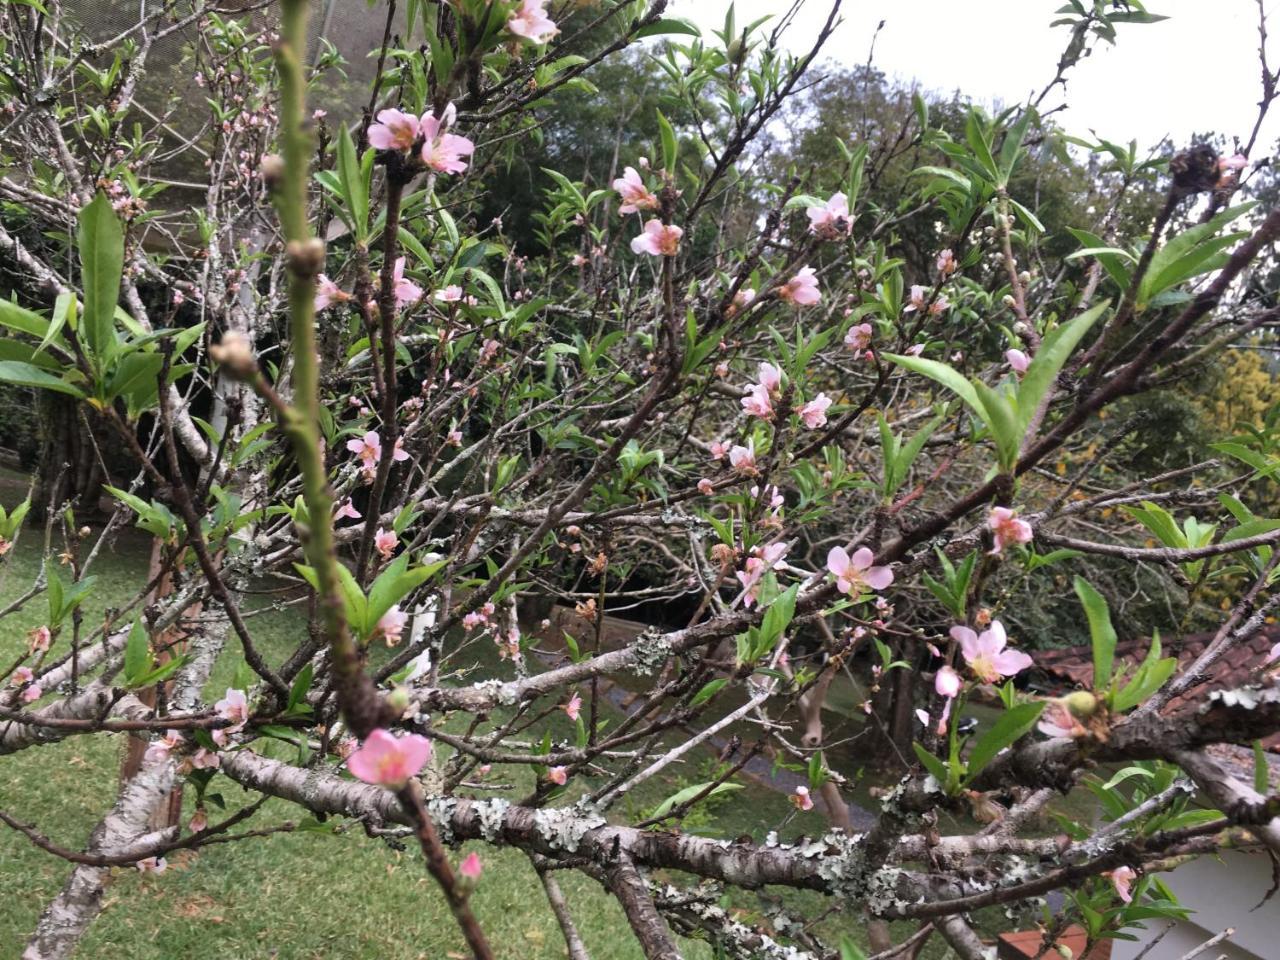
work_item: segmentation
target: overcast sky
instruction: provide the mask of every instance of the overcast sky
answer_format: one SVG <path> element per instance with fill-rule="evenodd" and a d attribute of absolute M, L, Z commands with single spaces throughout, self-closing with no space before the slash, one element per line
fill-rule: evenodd
<path fill-rule="evenodd" d="M 1090 129 L 1108 139 L 1151 145 L 1167 134 L 1182 142 L 1195 133 L 1211 131 L 1247 138 L 1255 118 L 1260 86 L 1256 0 L 1148 0 L 1147 9 L 1171 18 L 1153 25 L 1119 25 L 1117 46 L 1102 45 L 1069 74 L 1068 109 L 1057 116 L 1066 131 L 1088 137 Z M 875 44 L 875 63 L 891 77 L 945 93 L 957 89 L 989 106 L 995 99 L 1010 105 L 1047 84 L 1069 35 L 1066 27 L 1048 27 L 1062 0 L 848 0 L 843 5 L 843 22 L 824 50 L 826 55 L 845 63 L 864 62 L 878 22 L 886 21 Z M 672 12 L 698 22 L 704 29 L 722 26 L 728 0 L 674 0 Z M 808 0 L 789 37 L 789 46 L 796 51 L 815 36 L 829 9 L 829 0 Z M 738 24 L 788 8 L 783 0 L 737 0 Z M 1261 148 L 1266 149 L 1280 133 L 1280 103 L 1262 132 Z M 1269 49 L 1273 71 L 1280 62 L 1280 19 L 1276 17 Z M 1270 11 L 1280 11 L 1280 0 L 1265 0 Z"/>

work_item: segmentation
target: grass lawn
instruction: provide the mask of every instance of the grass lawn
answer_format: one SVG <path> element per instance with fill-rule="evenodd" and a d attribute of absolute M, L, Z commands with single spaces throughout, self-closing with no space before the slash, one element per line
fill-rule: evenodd
<path fill-rule="evenodd" d="M 337 835 L 300 832 L 210 848 L 189 856 L 175 856 L 162 876 L 143 875 L 130 867 L 113 871 L 103 912 L 82 943 L 79 956 L 138 960 L 226 958 L 377 958 L 383 960 L 465 957 L 462 941 L 417 852 L 396 850 L 356 829 Z M 114 798 L 125 736 L 94 734 L 0 758 L 0 806 L 66 846 L 79 847 Z M 499 956 L 538 960 L 564 957 L 563 941 L 530 864 L 521 853 L 477 846 L 486 867 L 472 903 Z M 0 956 L 13 956 L 67 876 L 70 866 L 38 850 L 20 835 L 8 830 L 0 833 L 0 940 Z M 716 802 L 714 817 L 694 813 L 684 828 L 705 830 L 713 820 L 718 835 L 763 837 L 780 826 L 784 836 L 823 831 L 825 821 L 816 814 L 796 815 L 783 795 L 753 784 Z M 565 872 L 560 877 L 593 960 L 631 960 L 642 956 L 615 901 L 579 873 Z M 97 622 L 105 607 L 127 599 L 145 574 L 147 540 L 129 531 L 90 570 L 99 578 L 85 607 L 85 623 Z M 708 756 L 697 753 L 648 783 L 615 812 L 620 817 L 635 816 L 682 787 L 707 779 Z M 31 528 L 2 564 L 0 606 L 28 590 L 39 568 L 39 531 Z M 255 615 L 250 622 L 268 658 L 279 663 L 303 626 L 297 612 L 286 610 Z M 45 620 L 43 595 L 0 623 L 0 658 L 11 658 L 25 643 L 26 632 Z M 836 914 L 823 921 L 821 933 L 863 939 L 858 916 Z M 302 816 L 298 808 L 272 800 L 250 825 L 263 826 Z M 233 639 L 211 682 L 210 690 L 224 689 L 238 660 Z M 226 778 L 216 778 L 210 789 L 222 793 L 230 809 L 240 806 L 248 796 Z M 816 907 L 816 896 L 786 891 L 769 891 L 769 900 Z M 748 921 L 758 917 L 762 901 L 753 894 L 738 894 L 734 903 Z M 710 958 L 713 951 L 703 943 L 682 944 L 690 960 Z M 521 796 L 530 783 L 517 778 L 506 796 Z"/>

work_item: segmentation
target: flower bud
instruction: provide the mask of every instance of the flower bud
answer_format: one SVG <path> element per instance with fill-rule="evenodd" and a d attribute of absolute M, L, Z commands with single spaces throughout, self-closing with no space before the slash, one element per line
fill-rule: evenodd
<path fill-rule="evenodd" d="M 386 701 L 389 707 L 394 711 L 397 716 L 402 715 L 409 705 L 409 692 L 407 688 L 403 686 L 396 686 L 386 697 Z"/>
<path fill-rule="evenodd" d="M 1091 692 L 1080 690 L 1066 695 L 1062 702 L 1075 718 L 1085 718 L 1090 716 L 1096 711 L 1098 704 L 1097 698 Z"/>
<path fill-rule="evenodd" d="M 278 188 L 283 178 L 285 167 L 283 159 L 278 154 L 265 154 L 262 159 L 260 165 L 260 172 L 264 183 L 268 189 L 274 190 Z"/>
<path fill-rule="evenodd" d="M 214 361 L 226 368 L 229 373 L 236 377 L 247 378 L 253 375 L 257 370 L 256 357 L 252 343 L 246 335 L 240 331 L 228 330 L 223 335 L 220 343 L 211 345 L 209 349 L 210 355 Z"/>

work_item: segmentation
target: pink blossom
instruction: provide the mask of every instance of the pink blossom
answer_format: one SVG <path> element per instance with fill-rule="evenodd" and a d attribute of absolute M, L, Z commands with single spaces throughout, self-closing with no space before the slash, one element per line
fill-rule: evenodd
<path fill-rule="evenodd" d="M 780 391 L 782 382 L 782 374 L 780 369 L 768 362 L 761 362 L 758 367 L 758 378 L 760 385 L 766 388 L 770 393 L 775 395 Z"/>
<path fill-rule="evenodd" d="M 474 144 L 470 139 L 444 131 L 452 124 L 456 116 L 456 110 L 453 104 L 448 104 L 441 119 L 427 113 L 421 118 L 420 127 L 424 140 L 422 159 L 425 165 L 440 173 L 460 173 L 467 169 L 467 164 L 462 158 L 474 154 Z"/>
<path fill-rule="evenodd" d="M 823 393 L 819 393 L 815 398 L 804 405 L 800 411 L 800 416 L 806 427 L 810 429 L 816 429 L 826 425 L 827 421 L 826 412 L 833 401 Z"/>
<path fill-rule="evenodd" d="M 850 557 L 843 547 L 833 547 L 829 552 L 827 560 L 827 569 L 837 580 L 837 586 L 840 591 L 856 597 L 862 593 L 864 589 L 881 590 L 889 586 L 894 579 L 892 570 L 886 566 L 873 566 L 874 554 L 869 548 L 861 547 Z"/>
<path fill-rule="evenodd" d="M 466 629 L 470 629 L 474 627 L 488 622 L 489 618 L 492 617 L 496 610 L 495 605 L 491 602 L 487 602 L 479 610 L 470 612 L 463 617 L 463 624 Z"/>
<path fill-rule="evenodd" d="M 813 268 L 806 266 L 778 290 L 780 300 L 802 306 L 814 305 L 820 301 L 821 296 L 815 272 Z"/>
<path fill-rule="evenodd" d="M 25 688 L 21 694 L 22 701 L 28 703 L 32 702 L 40 698 L 43 692 L 41 685 L 33 683 Z"/>
<path fill-rule="evenodd" d="M 399 604 L 395 604 L 384 613 L 378 620 L 374 631 L 375 635 L 382 635 L 388 647 L 396 645 L 400 640 L 409 615 L 400 609 Z"/>
<path fill-rule="evenodd" d="M 446 444 L 456 447 L 461 447 L 463 440 L 463 435 L 461 431 L 457 429 L 453 429 L 446 434 Z"/>
<path fill-rule="evenodd" d="M 491 362 L 497 355 L 501 348 L 499 341 L 492 339 L 486 339 L 483 344 L 479 359 L 483 363 Z"/>
<path fill-rule="evenodd" d="M 848 207 L 846 194 L 838 192 L 831 196 L 824 206 L 810 206 L 806 211 L 810 221 L 810 232 L 825 239 L 833 239 L 842 231 L 847 234 L 851 233 L 853 224 Z"/>
<path fill-rule="evenodd" d="M 764 574 L 769 567 L 762 558 L 752 556 L 747 558 L 744 570 L 735 572 L 736 577 L 740 582 L 744 591 L 743 604 L 746 609 L 750 609 L 759 599 L 759 587 Z"/>
<path fill-rule="evenodd" d="M 1064 702 L 1055 700 L 1047 703 L 1037 724 L 1037 729 L 1051 738 L 1057 738 L 1066 739 L 1084 735 L 1087 731 L 1078 721 Z"/>
<path fill-rule="evenodd" d="M 473 882 L 477 881 L 480 877 L 482 870 L 482 864 L 481 859 L 475 852 L 471 852 L 464 858 L 459 867 L 459 874 L 464 878 Z"/>
<path fill-rule="evenodd" d="M 548 780 L 555 784 L 562 786 L 566 784 L 568 775 L 566 766 L 554 766 L 548 769 L 547 776 Z"/>
<path fill-rule="evenodd" d="M 582 702 L 580 695 L 575 692 L 566 703 L 561 708 L 569 719 L 573 721 L 578 720 L 581 708 Z"/>
<path fill-rule="evenodd" d="M 347 518 L 352 519 L 361 519 L 362 515 L 354 506 L 351 499 L 347 498 L 339 507 L 335 513 L 334 519 L 339 520 Z"/>
<path fill-rule="evenodd" d="M 655 256 L 674 256 L 677 252 L 680 239 L 683 233 L 682 228 L 674 225 L 667 225 L 655 218 L 646 223 L 643 232 L 631 241 L 631 248 L 636 254 L 645 253 Z"/>
<path fill-rule="evenodd" d="M 404 276 L 406 257 L 399 257 L 395 262 L 392 275 L 394 287 L 394 295 L 397 309 L 402 309 L 419 301 L 423 294 L 423 289 Z"/>
<path fill-rule="evenodd" d="M 958 695 L 962 686 L 962 680 L 959 674 L 950 665 L 943 665 L 935 675 L 935 690 L 937 694 L 945 698 L 953 698 Z"/>
<path fill-rule="evenodd" d="M 648 189 L 640 175 L 633 167 L 629 166 L 625 168 L 623 177 L 617 178 L 612 183 L 613 189 L 618 192 L 623 202 L 619 209 L 621 214 L 628 214 L 659 207 L 659 201 L 656 195 Z"/>
<path fill-rule="evenodd" d="M 873 336 L 873 327 L 868 323 L 863 323 L 851 327 L 844 338 L 844 345 L 856 353 L 861 353 L 869 347 Z"/>
<path fill-rule="evenodd" d="M 435 293 L 435 300 L 448 303 L 459 302 L 464 299 L 464 292 L 462 287 L 458 285 L 449 285 Z"/>
<path fill-rule="evenodd" d="M 755 551 L 765 564 L 768 569 L 778 569 L 783 566 L 785 557 L 789 550 L 789 543 L 778 541 L 766 545 L 762 548 L 756 546 Z M 782 503 L 783 499 L 774 486 L 773 489 L 775 496 L 772 505 L 776 507 Z"/>
<path fill-rule="evenodd" d="M 13 670 L 10 680 L 11 685 L 18 686 L 28 683 L 34 678 L 34 674 L 30 667 L 24 666 L 20 666 Z"/>
<path fill-rule="evenodd" d="M 731 317 L 735 315 L 740 311 L 750 305 L 754 300 L 756 296 L 756 291 L 751 288 L 742 288 L 735 293 L 732 301 L 726 312 L 726 316 Z"/>
<path fill-rule="evenodd" d="M 980 634 L 965 625 L 954 625 L 950 630 L 950 636 L 960 644 L 962 656 L 978 679 L 985 683 L 995 683 L 1005 677 L 1010 677 L 1032 665 L 1032 659 L 1025 653 L 1014 650 L 1006 650 L 1007 636 L 1000 621 L 992 621 L 990 627 Z"/>
<path fill-rule="evenodd" d="M 736 470 L 744 474 L 753 475 L 757 472 L 753 440 L 749 440 L 746 447 L 738 445 L 733 446 L 729 452 L 730 465 Z"/>
<path fill-rule="evenodd" d="M 1010 349 L 1005 352 L 1005 357 L 1011 368 L 1020 376 L 1026 373 L 1030 364 L 1030 359 L 1023 351 L 1016 349 Z"/>
<path fill-rule="evenodd" d="M 519 629 L 513 628 L 508 634 L 504 635 L 499 631 L 495 631 L 493 638 L 494 642 L 498 645 L 500 658 L 518 661 L 522 659 L 521 640 Z"/>
<path fill-rule="evenodd" d="M 375 534 L 374 541 L 375 550 L 385 559 L 389 559 L 393 554 L 398 543 L 398 537 L 394 530 L 389 531 L 379 527 Z"/>
<path fill-rule="evenodd" d="M 988 517 L 988 526 L 994 533 L 994 547 L 991 553 L 999 555 L 1005 546 L 1030 542 L 1033 536 L 1032 526 L 1026 521 L 1017 517 L 1015 511 L 1005 507 L 997 506 L 992 509 Z"/>
<path fill-rule="evenodd" d="M 399 789 L 420 772 L 432 754 L 432 742 L 419 734 L 411 734 L 398 738 L 385 729 L 380 728 L 374 730 L 348 760 L 348 770 L 363 782 Z"/>
<path fill-rule="evenodd" d="M 555 23 L 548 18 L 544 5 L 544 0 L 522 0 L 520 6 L 513 11 L 507 22 L 507 28 L 511 33 L 537 44 L 545 43 L 559 32 Z"/>
<path fill-rule="evenodd" d="M 906 313 L 924 309 L 926 300 L 927 292 L 925 287 L 921 285 L 913 285 L 910 289 L 908 305 L 902 309 Z"/>
<path fill-rule="evenodd" d="M 935 264 L 938 271 L 943 277 L 950 276 L 957 268 L 957 264 L 952 251 L 949 249 L 944 249 L 938 256 Z"/>
<path fill-rule="evenodd" d="M 208 825 L 208 819 L 207 814 L 204 808 L 201 807 L 196 809 L 189 822 L 188 826 L 190 831 L 194 833 L 198 833 L 206 829 Z"/>
<path fill-rule="evenodd" d="M 814 804 L 808 787 L 804 785 L 798 785 L 789 798 L 793 805 L 800 811 L 808 811 L 814 809 Z"/>
<path fill-rule="evenodd" d="M 741 404 L 746 414 L 768 420 L 772 419 L 774 413 L 768 389 L 762 384 L 754 384 L 749 387 L 749 394 L 741 399 Z"/>
<path fill-rule="evenodd" d="M 377 149 L 402 151 L 410 149 L 418 138 L 420 130 L 420 123 L 417 117 L 397 109 L 384 109 L 377 114 L 377 122 L 368 128 L 368 143 Z"/>
<path fill-rule="evenodd" d="M 697 483 L 697 489 L 702 495 L 707 496 L 711 495 L 714 491 L 714 485 L 710 479 L 703 477 Z"/>
<path fill-rule="evenodd" d="M 52 640 L 52 634 L 50 628 L 46 625 L 42 625 L 32 630 L 28 633 L 28 639 L 29 649 L 32 653 L 49 650 Z"/>
<path fill-rule="evenodd" d="M 375 431 L 367 431 L 362 438 L 353 438 L 347 441 L 346 447 L 350 452 L 355 453 L 361 462 L 362 469 L 371 477 L 376 473 L 376 467 L 381 458 L 381 440 L 379 434 Z"/>
<path fill-rule="evenodd" d="M 192 769 L 214 769 L 220 766 L 220 758 L 216 753 L 205 748 L 201 747 L 189 758 L 188 763 Z"/>
<path fill-rule="evenodd" d="M 164 873 L 167 868 L 167 861 L 162 857 L 152 856 L 140 859 L 136 862 L 136 866 L 139 871 L 143 873 L 150 873 L 158 875 Z"/>
<path fill-rule="evenodd" d="M 226 721 L 235 729 L 242 727 L 247 720 L 249 715 L 247 696 L 243 690 L 231 688 L 227 688 L 224 698 L 213 705 L 217 716 Z"/>
<path fill-rule="evenodd" d="M 1132 884 L 1138 875 L 1134 869 L 1128 866 L 1121 866 L 1110 872 L 1109 876 L 1117 894 L 1124 903 L 1131 903 L 1133 899 L 1132 890 Z"/>
<path fill-rule="evenodd" d="M 729 445 L 720 441 L 712 441 L 709 446 L 712 459 L 717 461 L 725 457 L 729 451 Z"/>
<path fill-rule="evenodd" d="M 166 731 L 165 736 L 161 739 L 153 741 L 149 744 L 144 754 L 144 762 L 151 763 L 157 762 L 167 758 L 172 750 L 179 748 L 184 742 L 184 737 L 179 731 L 170 729 Z"/>

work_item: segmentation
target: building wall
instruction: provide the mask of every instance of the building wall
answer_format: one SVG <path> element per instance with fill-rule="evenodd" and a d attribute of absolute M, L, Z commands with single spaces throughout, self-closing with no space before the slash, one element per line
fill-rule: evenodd
<path fill-rule="evenodd" d="M 1163 877 L 1183 905 L 1194 911 L 1188 919 L 1177 924 L 1143 960 L 1179 960 L 1191 950 L 1228 927 L 1236 930 L 1230 939 L 1201 955 L 1207 960 L 1225 957 L 1229 960 L 1275 960 L 1280 957 L 1280 906 L 1273 900 L 1258 906 L 1264 894 L 1272 885 L 1271 867 L 1265 855 L 1226 851 L 1221 858 L 1203 857 Z M 1165 927 L 1165 922 L 1147 921 L 1147 929 L 1136 942 L 1116 941 L 1111 960 L 1134 960 Z"/>

